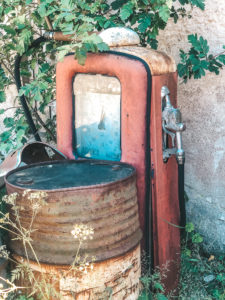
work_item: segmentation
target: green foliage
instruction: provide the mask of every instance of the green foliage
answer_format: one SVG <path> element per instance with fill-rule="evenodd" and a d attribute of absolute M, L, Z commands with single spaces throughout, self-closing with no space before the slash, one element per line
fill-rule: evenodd
<path fill-rule="evenodd" d="M 21 296 L 15 298 L 15 300 L 34 300 L 34 298 L 32 297 L 28 297 L 23 295 L 19 295 Z"/>
<path fill-rule="evenodd" d="M 175 23 L 181 18 L 186 17 L 190 18 L 188 6 L 204 10 L 205 0 L 115 0 L 111 1 L 101 0 L 94 1 L 88 0 L 83 1 L 69 0 L 41 0 L 39 5 L 35 0 L 2 0 L 0 10 L 0 103 L 5 102 L 5 88 L 15 82 L 13 70 L 14 66 L 15 54 L 27 52 L 22 61 L 21 73 L 23 77 L 23 86 L 18 95 L 24 95 L 27 101 L 38 130 L 43 132 L 48 140 L 55 140 L 55 119 L 48 118 L 48 107 L 55 99 L 55 67 L 53 62 L 56 58 L 56 53 L 59 60 L 63 59 L 66 54 L 72 52 L 80 64 L 84 64 L 88 52 L 100 52 L 108 50 L 108 46 L 93 32 L 116 26 L 126 26 L 134 29 L 139 35 L 143 46 L 148 45 L 156 50 L 158 45 L 157 38 L 159 31 L 165 28 L 169 17 L 172 17 Z M 223 65 L 225 59 L 223 54 L 215 58 L 208 56 L 207 41 L 193 37 L 189 40 L 194 45 L 190 54 L 182 53 L 182 63 L 178 66 L 179 72 L 185 81 L 193 76 L 198 79 L 205 74 L 205 69 L 218 74 L 218 68 Z M 15 105 L 6 111 L 1 107 L 0 114 L 4 114 L 7 119 L 8 112 L 13 112 L 9 119 L 5 120 L 7 126 L 6 131 L 0 134 L 0 157 L 5 156 L 11 149 L 19 147 L 30 139 L 30 131 L 27 125 L 18 98 L 15 94 Z M 50 20 L 54 31 L 61 31 L 65 34 L 73 34 L 72 42 L 48 42 L 37 49 L 28 50 L 30 45 L 35 38 L 43 34 L 43 30 L 49 30 L 45 21 L 46 16 Z M 200 56 L 207 53 L 207 57 Z"/>
<path fill-rule="evenodd" d="M 223 51 L 220 55 L 214 56 L 208 53 L 210 49 L 206 40 L 201 36 L 198 38 L 197 34 L 193 35 L 188 35 L 188 39 L 191 46 L 190 50 L 187 53 L 182 50 L 180 52 L 181 63 L 178 64 L 178 72 L 179 76 L 183 78 L 184 82 L 186 83 L 188 79 L 194 77 L 194 79 L 198 79 L 205 75 L 207 70 L 208 71 L 212 72 L 218 75 L 220 70 L 225 64 L 225 56 Z"/>
<path fill-rule="evenodd" d="M 165 294 L 164 286 L 163 285 L 162 280 L 165 275 L 165 271 L 162 267 L 161 269 L 157 268 L 155 269 L 153 273 L 152 274 L 148 268 L 145 272 L 143 265 L 144 263 L 145 265 L 145 259 L 142 258 L 142 276 L 140 279 L 140 281 L 142 285 L 142 290 L 138 300 L 168 300 L 168 299 Z"/>
<path fill-rule="evenodd" d="M 6 98 L 5 99 L 5 94 L 4 90 L 5 86 L 6 86 L 10 83 L 8 78 L 7 78 L 4 70 L 1 66 L 0 64 L 0 103 L 1 103 L 5 102 Z"/>
<path fill-rule="evenodd" d="M 187 223 L 185 229 L 186 235 L 182 242 L 181 265 L 180 279 L 179 296 L 172 295 L 165 295 L 164 288 L 162 284 L 162 278 L 164 271 L 163 269 L 157 269 L 152 275 L 148 272 L 141 277 L 140 280 L 142 284 L 142 292 L 138 299 L 139 300 L 166 300 L 170 299 L 193 300 L 205 299 L 206 300 L 225 300 L 225 255 L 220 255 L 216 256 L 203 253 L 201 242 L 202 243 L 203 239 L 200 234 L 195 231 L 195 226 L 191 223 Z"/>
<path fill-rule="evenodd" d="M 186 238 L 183 242 L 181 260 L 181 267 L 180 290 L 180 299 L 197 299 L 220 300 L 225 299 L 225 255 L 218 256 L 210 255 L 206 255 L 202 250 L 201 245 L 203 238 L 199 234 L 195 232 L 194 226 L 191 222 L 186 225 Z"/>

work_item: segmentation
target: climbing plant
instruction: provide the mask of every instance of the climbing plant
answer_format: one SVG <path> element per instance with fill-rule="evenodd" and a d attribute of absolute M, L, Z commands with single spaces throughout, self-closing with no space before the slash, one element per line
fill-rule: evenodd
<path fill-rule="evenodd" d="M 89 0 L 2 0 L 0 8 L 0 104 L 6 101 L 5 91 L 15 82 L 14 65 L 16 55 L 25 53 L 21 65 L 21 73 L 23 80 L 23 86 L 18 93 L 25 96 L 38 130 L 42 131 L 48 140 L 55 140 L 55 119 L 48 116 L 48 106 L 55 100 L 55 59 L 62 59 L 67 53 L 72 52 L 81 64 L 85 63 L 87 52 L 107 51 L 108 47 L 95 32 L 115 26 L 126 26 L 132 28 L 139 34 L 142 45 L 156 49 L 158 45 L 157 38 L 160 30 L 164 30 L 170 17 L 176 23 L 179 18 L 191 17 L 189 10 L 194 8 L 204 10 L 205 6 L 204 0 L 115 0 L 111 1 L 101 0 L 94 1 Z M 198 78 L 205 75 L 206 70 L 218 74 L 220 69 L 225 63 L 225 56 L 222 52 L 219 56 L 211 56 L 206 39 L 191 34 L 188 38 L 191 45 L 190 51 L 185 53 L 182 49 L 180 53 L 181 61 L 178 67 L 178 72 L 185 82 L 191 77 Z M 20 147 L 29 139 L 30 131 L 16 93 L 14 105 L 5 109 L 1 108 L 0 113 L 3 117 L 6 130 L 0 134 L 0 156 L 7 154 L 11 149 Z M 58 42 L 48 41 L 37 48 L 28 49 L 34 39 L 43 35 L 45 30 L 60 31 L 73 37 L 70 42 Z M 12 117 L 7 116 L 10 110 L 14 111 Z"/>

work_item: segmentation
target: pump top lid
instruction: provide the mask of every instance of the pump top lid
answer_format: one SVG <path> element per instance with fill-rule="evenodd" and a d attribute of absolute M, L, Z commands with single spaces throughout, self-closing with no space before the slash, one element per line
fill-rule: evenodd
<path fill-rule="evenodd" d="M 106 44 L 110 47 L 126 46 L 130 46 L 139 45 L 140 43 L 140 39 L 137 33 L 134 31 L 130 29 L 123 27 L 112 27 L 114 28 L 109 28 L 101 32 L 99 35 Z"/>

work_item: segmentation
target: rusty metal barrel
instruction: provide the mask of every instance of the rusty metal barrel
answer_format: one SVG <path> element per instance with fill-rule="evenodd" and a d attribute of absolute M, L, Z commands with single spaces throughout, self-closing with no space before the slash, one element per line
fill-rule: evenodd
<path fill-rule="evenodd" d="M 139 223 L 136 183 L 136 171 L 131 165 L 124 163 L 89 160 L 66 160 L 61 161 L 47 162 L 21 167 L 9 173 L 5 179 L 8 194 L 14 193 L 18 194 L 16 205 L 22 207 L 20 219 L 21 226 L 27 228 L 31 222 L 33 211 L 29 204 L 27 197 L 34 192 L 46 192 L 47 196 L 46 200 L 47 204 L 42 207 L 33 222 L 32 244 L 39 261 L 47 274 L 49 269 L 54 268 L 57 274 L 64 268 L 68 268 L 73 262 L 79 242 L 75 240 L 71 234 L 74 224 L 84 224 L 93 228 L 94 232 L 93 239 L 83 242 L 79 252 L 80 257 L 90 260 L 94 257 L 95 273 L 92 273 L 93 278 L 102 274 L 103 269 L 108 275 L 108 282 L 112 281 L 112 286 L 115 277 L 121 276 L 121 284 L 126 286 L 128 291 L 132 287 L 137 295 L 140 270 L 140 242 L 142 235 Z M 25 254 L 23 243 L 19 240 L 10 240 L 10 248 L 19 261 Z M 33 252 L 27 248 L 28 255 L 31 265 L 35 269 L 35 258 Z M 89 281 L 90 285 L 86 282 L 86 289 L 92 290 L 93 279 Z M 123 260 L 126 266 L 127 275 L 122 272 Z M 78 293 L 82 299 L 86 299 L 81 288 Z M 131 271 L 133 280 L 128 275 Z M 82 280 L 86 280 L 86 275 Z M 104 282 L 104 277 L 100 282 Z M 127 281 L 123 278 L 127 277 Z"/>
<path fill-rule="evenodd" d="M 34 221 L 32 228 L 35 230 L 32 235 L 33 242 L 33 246 L 40 261 L 44 263 L 71 264 L 74 258 L 76 246 L 71 233 L 74 224 L 83 224 L 90 225 L 94 230 L 94 238 L 83 244 L 80 255 L 87 255 L 91 257 L 95 257 L 95 261 L 100 261 L 124 254 L 138 244 L 141 238 L 141 232 L 139 224 L 138 209 L 136 189 L 136 173 L 134 168 L 128 164 L 120 163 L 113 163 L 86 160 L 82 161 L 65 161 L 36 164 L 20 168 L 14 171 L 10 172 L 6 178 L 6 185 L 8 193 L 16 192 L 21 195 L 26 188 L 32 191 L 43 191 L 47 192 L 47 206 L 43 207 Z M 23 206 L 24 210 L 21 213 L 21 224 L 26 228 L 30 223 L 32 215 L 32 209 L 27 206 L 26 199 L 20 196 L 16 204 Z M 22 243 L 16 240 L 12 240 L 10 246 L 14 253 L 24 256 L 24 249 Z M 30 251 L 29 258 L 34 259 L 33 253 Z"/>

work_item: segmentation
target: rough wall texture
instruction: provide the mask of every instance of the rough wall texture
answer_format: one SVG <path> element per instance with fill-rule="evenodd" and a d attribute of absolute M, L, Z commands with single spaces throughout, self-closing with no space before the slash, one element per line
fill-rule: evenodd
<path fill-rule="evenodd" d="M 4 127 L 3 121 L 5 117 L 10 117 L 13 115 L 14 109 L 11 107 L 17 106 L 14 104 L 14 100 L 17 94 L 16 86 L 14 85 L 12 85 L 8 87 L 6 91 L 6 102 L 2 103 L 0 103 L 0 109 L 7 109 L 6 113 L 1 115 L 0 116 L 0 133 L 2 133 L 3 132 L 5 128 Z"/>
<path fill-rule="evenodd" d="M 194 223 L 199 231 L 205 238 L 205 245 L 208 251 L 225 252 L 225 70 L 218 76 L 210 74 L 200 80 L 191 80 L 186 84 L 179 84 L 178 89 L 178 104 L 182 111 L 184 121 L 186 121 L 187 129 L 183 136 L 186 153 L 185 188 L 189 198 L 187 206 L 188 219 Z M 208 40 L 212 54 L 216 54 L 221 51 L 222 47 L 225 43 L 225 0 L 220 0 L 214 1 L 210 0 L 206 0 L 206 7 L 204 13 L 198 9 L 193 10 L 193 18 L 182 20 L 176 25 L 169 23 L 165 31 L 161 32 L 159 40 L 159 49 L 164 51 L 173 56 L 177 63 L 179 60 L 179 48 L 188 49 L 187 35 L 194 33 L 201 35 Z"/>

